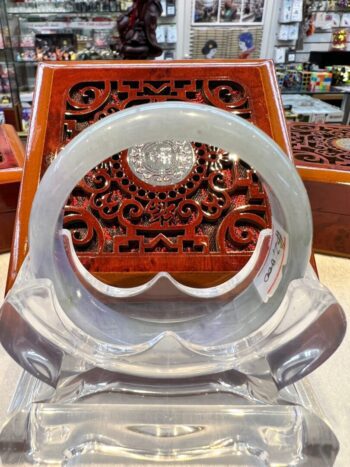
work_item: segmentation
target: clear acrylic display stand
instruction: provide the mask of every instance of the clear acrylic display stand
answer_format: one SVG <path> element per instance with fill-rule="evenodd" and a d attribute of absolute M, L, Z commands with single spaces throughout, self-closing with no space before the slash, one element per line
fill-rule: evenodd
<path fill-rule="evenodd" d="M 299 380 L 315 369 L 336 350 L 344 335 L 346 326 L 343 312 L 330 292 L 320 284 L 308 265 L 311 249 L 312 230 L 310 208 L 304 187 L 292 164 L 272 140 L 252 125 L 229 113 L 202 105 L 178 103 L 146 104 L 112 115 L 84 131 L 65 148 L 44 175 L 33 204 L 29 232 L 29 253 L 16 280 L 1 309 L 0 338 L 5 349 L 28 373 L 23 374 L 11 406 L 11 414 L 0 436 L 2 462 L 68 465 L 102 464 L 127 465 L 332 465 L 338 450 L 337 440 L 322 418 L 311 396 Z M 256 250 L 247 265 L 233 278 L 215 287 L 197 289 L 180 284 L 166 272 L 159 273 L 146 284 L 131 288 L 110 287 L 99 281 L 83 268 L 73 250 L 70 234 L 62 229 L 62 211 L 66 198 L 85 173 L 112 154 L 133 146 L 156 142 L 158 147 L 168 141 L 196 141 L 223 148 L 233 157 L 239 157 L 256 170 L 269 196 L 274 227 L 261 232 Z"/>

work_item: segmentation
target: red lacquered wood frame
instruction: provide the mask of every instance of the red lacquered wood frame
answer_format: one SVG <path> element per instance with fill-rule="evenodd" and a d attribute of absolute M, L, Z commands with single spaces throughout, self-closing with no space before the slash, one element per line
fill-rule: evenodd
<path fill-rule="evenodd" d="M 24 148 L 16 133 L 15 129 L 10 125 L 0 125 L 0 253 L 11 250 L 11 244 L 18 198 L 19 189 L 21 180 L 24 160 Z"/>
<path fill-rule="evenodd" d="M 289 130 L 295 163 L 307 189 L 313 214 L 314 234 L 314 251 L 341 256 L 350 256 L 350 150 L 340 145 L 341 141 L 350 143 L 350 127 L 346 125 L 314 124 L 301 123 L 289 123 Z"/>
<path fill-rule="evenodd" d="M 141 103 L 180 100 L 211 105 L 227 110 L 249 120 L 270 135 L 292 159 L 281 101 L 272 62 L 266 60 L 244 61 L 106 62 L 86 62 L 41 64 L 38 70 L 36 91 L 23 180 L 8 282 L 10 288 L 27 251 L 27 231 L 31 204 L 41 176 L 62 147 L 87 126 L 112 113 Z M 195 231 L 180 218 L 180 227 L 184 230 L 183 239 L 175 241 L 165 233 L 174 231 L 167 218 L 160 219 L 159 212 L 164 212 L 159 191 L 155 195 L 159 205 L 154 206 L 150 199 L 142 200 L 145 214 L 153 223 L 153 233 L 143 225 L 138 230 L 147 230 L 151 240 L 139 239 L 140 235 L 126 218 L 118 219 L 125 232 L 114 234 L 108 215 L 117 217 L 115 207 L 118 201 L 119 190 L 115 189 L 115 198 L 103 190 L 110 182 L 119 183 L 128 177 L 123 172 L 123 154 L 110 159 L 95 169 L 77 188 L 70 198 L 67 206 L 65 220 L 68 227 L 72 226 L 73 240 L 82 264 L 98 277 L 111 284 L 130 285 L 144 281 L 157 271 L 168 269 L 179 279 L 192 285 L 215 284 L 234 274 L 244 266 L 251 256 L 254 246 L 252 227 L 260 229 L 270 224 L 270 212 L 259 182 L 251 171 L 232 166 L 230 170 L 239 172 L 236 178 L 241 185 L 245 197 L 237 212 L 238 240 L 217 250 L 204 238 L 206 233 L 200 230 Z M 197 159 L 204 158 L 207 167 L 211 158 L 215 158 L 214 170 L 225 171 L 225 152 L 197 146 L 196 152 L 203 149 L 203 153 L 196 153 Z M 202 202 L 211 213 L 221 204 L 211 196 Z M 263 214 L 248 226 L 241 226 L 246 212 L 246 220 L 252 219 L 251 204 L 254 212 L 261 210 Z M 96 183 L 102 176 L 103 194 L 96 203 L 91 204 L 102 191 Z M 166 196 L 176 197 L 180 186 L 175 186 L 171 193 L 166 189 Z M 138 196 L 143 196 L 144 187 L 136 186 Z M 219 235 L 217 243 L 225 243 L 227 237 Z M 168 209 L 171 203 L 167 198 L 162 200 Z M 127 199 L 133 196 L 129 190 Z"/>

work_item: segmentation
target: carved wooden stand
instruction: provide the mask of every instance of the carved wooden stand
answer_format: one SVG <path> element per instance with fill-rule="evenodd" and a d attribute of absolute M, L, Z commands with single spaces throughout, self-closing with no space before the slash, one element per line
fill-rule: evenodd
<path fill-rule="evenodd" d="M 83 265 L 101 279 L 115 285 L 130 285 L 142 282 L 158 271 L 167 270 L 180 280 L 192 285 L 213 285 L 236 273 L 247 263 L 255 247 L 259 231 L 270 225 L 270 212 L 264 191 L 255 173 L 236 157 L 220 149 L 192 142 L 193 163 L 185 177 L 171 184 L 147 181 L 148 174 L 131 167 L 130 151 L 114 154 L 102 164 L 91 170 L 75 189 L 67 202 L 64 223 L 72 232 L 74 245 Z M 39 68 L 35 103 L 28 148 L 28 162 L 25 172 L 22 192 L 27 194 L 22 199 L 16 233 L 18 250 L 12 255 L 9 284 L 10 286 L 26 253 L 27 227 L 31 204 L 40 178 L 59 151 L 83 129 L 110 114 L 139 104 L 172 100 L 207 104 L 232 112 L 260 127 L 275 140 L 291 158 L 287 132 L 272 63 L 268 61 L 194 61 L 180 62 L 134 62 L 81 64 L 42 64 Z M 166 162 L 168 171 L 179 165 Z M 153 148 L 153 163 L 157 155 L 157 148 Z"/>

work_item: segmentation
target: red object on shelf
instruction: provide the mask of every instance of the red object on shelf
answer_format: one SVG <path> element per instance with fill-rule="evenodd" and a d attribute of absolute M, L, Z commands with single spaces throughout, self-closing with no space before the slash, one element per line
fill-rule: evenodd
<path fill-rule="evenodd" d="M 252 170 L 231 158 L 222 150 L 193 142 L 194 165 L 184 178 L 170 186 L 152 186 L 132 172 L 126 151 L 113 155 L 85 176 L 67 201 L 64 223 L 72 232 L 74 246 L 83 265 L 98 278 L 111 284 L 130 286 L 143 282 L 159 271 L 168 270 L 179 280 L 190 285 L 201 286 L 214 285 L 237 273 L 248 261 L 255 247 L 259 231 L 271 224 L 270 210 L 260 182 Z M 250 121 L 271 136 L 292 159 L 288 135 L 272 62 L 264 60 L 248 61 L 110 62 L 43 64 L 39 66 L 34 106 L 27 153 L 27 160 L 21 192 L 21 203 L 16 230 L 16 248 L 12 253 L 8 286 L 12 284 L 27 251 L 27 230 L 31 204 L 41 176 L 61 149 L 86 127 L 113 113 L 133 106 L 151 102 L 178 101 L 202 103 L 224 109 Z"/>
<path fill-rule="evenodd" d="M 350 127 L 346 125 L 313 124 L 305 123 L 291 123 L 289 126 L 291 143 L 296 166 L 304 182 L 309 195 L 313 215 L 314 231 L 314 250 L 318 252 L 344 256 L 350 256 Z"/>
<path fill-rule="evenodd" d="M 11 250 L 11 244 L 16 212 L 19 189 L 22 175 L 22 171 L 24 159 L 24 148 L 16 133 L 15 129 L 10 125 L 0 125 L 0 253 Z"/>

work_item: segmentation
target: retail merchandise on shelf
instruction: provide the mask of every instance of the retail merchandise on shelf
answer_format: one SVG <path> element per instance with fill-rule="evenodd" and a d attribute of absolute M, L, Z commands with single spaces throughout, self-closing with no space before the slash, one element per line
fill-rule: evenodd
<path fill-rule="evenodd" d="M 274 56 L 275 62 L 280 64 L 285 63 L 304 63 L 310 61 L 310 52 L 316 52 L 339 51 L 350 51 L 350 2 L 347 0 L 276 0 L 276 6 L 280 5 L 280 12 L 278 20 L 279 24 L 276 33 Z"/>
<path fill-rule="evenodd" d="M 13 102 L 22 103 L 18 109 L 18 120 L 17 129 L 27 132 L 31 113 L 32 92 L 34 88 L 37 64 L 42 61 L 101 60 L 118 60 L 119 38 L 117 28 L 117 18 L 132 5 L 132 0 L 120 0 L 30 1 L 0 0 L 1 31 L 5 30 L 8 34 L 5 42 L 0 33 L 0 90 L 0 122 L 7 120 L 5 117 L 6 109 L 13 107 Z M 159 59 L 177 59 L 177 23 L 176 19 L 177 9 L 176 0 L 161 0 L 163 13 L 158 22 L 157 39 L 165 52 Z M 9 86 L 11 78 L 16 85 Z M 6 60 L 2 57 L 6 52 Z"/>
<path fill-rule="evenodd" d="M 310 75 L 310 81 L 309 90 L 312 91 L 328 91 L 331 89 L 332 79 L 332 74 L 331 72 L 323 71 L 312 71 Z"/>
<path fill-rule="evenodd" d="M 295 120 L 304 122 L 317 123 L 340 123 L 343 121 L 344 113 L 341 109 L 320 100 L 307 95 L 294 94 L 292 95 L 282 95 L 283 103 L 285 107 L 291 108 L 292 113 L 295 117 Z"/>
<path fill-rule="evenodd" d="M 274 54 L 274 59 L 276 63 L 286 63 L 295 61 L 295 51 L 300 29 L 300 25 L 303 18 L 303 10 L 304 4 L 303 0 L 281 0 L 279 13 L 278 24 Z"/>
<path fill-rule="evenodd" d="M 20 91 L 25 92 L 32 91 L 34 87 L 37 63 L 41 61 L 100 60 L 119 60 L 119 40 L 117 28 L 117 18 L 132 5 L 132 1 L 114 0 L 50 1 L 19 2 L 8 0 L 0 0 L 7 12 L 14 63 Z M 177 39 L 176 0 L 164 0 L 161 2 L 163 9 L 163 14 L 159 20 L 157 31 L 157 38 L 164 51 L 160 59 L 175 59 Z"/>
<path fill-rule="evenodd" d="M 301 39 L 298 44 L 298 49 L 296 52 L 296 60 L 299 62 L 309 61 L 311 52 L 346 51 L 350 51 L 350 2 L 347 0 L 335 0 L 331 1 L 321 0 L 305 0 L 304 17 L 301 33 Z"/>
<path fill-rule="evenodd" d="M 279 65 L 276 68 L 277 77 L 281 91 L 310 92 L 329 92 L 333 83 L 333 68 L 322 70 L 309 70 L 305 69 L 301 66 L 290 65 L 286 66 Z"/>

